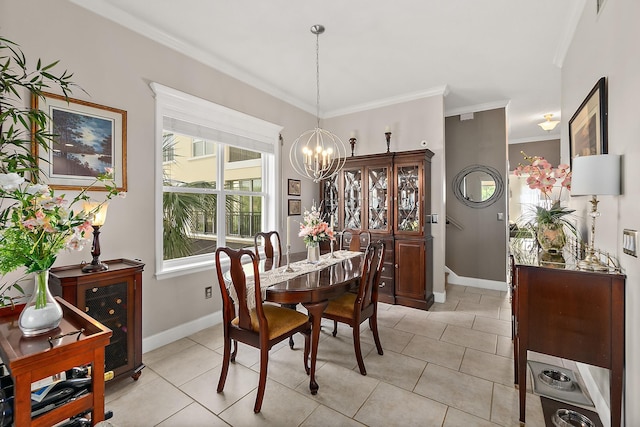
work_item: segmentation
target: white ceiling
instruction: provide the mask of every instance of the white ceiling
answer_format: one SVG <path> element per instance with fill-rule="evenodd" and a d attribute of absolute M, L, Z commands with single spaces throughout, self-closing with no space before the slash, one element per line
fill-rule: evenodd
<path fill-rule="evenodd" d="M 445 110 L 448 115 L 508 106 L 509 142 L 559 138 L 560 125 L 550 134 L 536 126 L 546 113 L 560 114 L 560 68 L 577 22 L 586 0 L 361 0 L 238 0 L 70 0 L 77 4 L 182 52 L 311 113 L 316 114 L 316 37 L 309 30 L 313 24 L 323 24 L 327 30 L 320 38 L 320 105 L 323 118 L 445 92 Z M 563 127 L 569 118 L 561 118 Z"/>

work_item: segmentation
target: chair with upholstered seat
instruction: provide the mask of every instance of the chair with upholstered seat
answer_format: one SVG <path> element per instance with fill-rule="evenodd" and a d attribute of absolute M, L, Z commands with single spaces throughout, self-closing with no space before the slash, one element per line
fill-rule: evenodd
<path fill-rule="evenodd" d="M 377 321 L 378 288 L 382 270 L 385 244 L 379 241 L 369 245 L 364 255 L 363 270 L 357 293 L 348 292 L 341 296 L 330 301 L 323 314 L 324 318 L 334 320 L 334 326 L 333 337 L 337 335 L 337 322 L 348 324 L 352 328 L 355 353 L 361 375 L 367 375 L 362 356 L 360 341 L 360 324 L 368 319 L 373 335 L 378 354 L 383 356 L 383 350 L 379 339 Z"/>
<path fill-rule="evenodd" d="M 216 250 L 215 259 L 218 281 L 220 286 L 223 303 L 223 318 L 224 340 L 223 362 L 217 392 L 223 392 L 230 361 L 234 362 L 238 348 L 237 342 L 241 342 L 260 350 L 260 364 L 258 389 L 253 412 L 260 412 L 266 384 L 269 350 L 276 344 L 299 332 L 305 335 L 304 359 L 303 359 L 305 371 L 309 374 L 308 357 L 309 359 L 311 326 L 308 316 L 297 311 L 270 304 L 263 304 L 258 265 L 258 259 L 252 251 L 244 249 L 238 250 L 222 247 Z M 247 280 L 243 263 L 248 256 L 253 268 L 254 285 L 247 286 Z M 230 264 L 230 283 L 227 288 L 224 276 L 221 258 L 225 254 Z M 247 302 L 252 300 L 251 295 L 255 300 L 255 306 Z M 231 353 L 232 340 L 234 344 L 234 349 Z M 235 295 L 229 291 L 235 291 Z"/>
<path fill-rule="evenodd" d="M 365 249 L 369 246 L 371 239 L 370 232 L 361 230 L 353 229 L 348 229 L 342 230 L 341 236 L 341 240 L 340 249 L 354 251 L 361 251 L 363 247 Z"/>

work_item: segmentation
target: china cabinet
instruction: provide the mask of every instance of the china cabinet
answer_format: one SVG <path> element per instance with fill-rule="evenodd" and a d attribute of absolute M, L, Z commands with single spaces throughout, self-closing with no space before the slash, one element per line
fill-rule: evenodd
<path fill-rule="evenodd" d="M 117 259 L 104 262 L 109 266 L 108 270 L 88 273 L 82 272 L 82 265 L 74 265 L 57 267 L 50 270 L 50 281 L 52 290 L 87 314 L 110 328 L 113 332 L 110 344 L 105 349 L 105 367 L 107 371 L 113 371 L 115 377 L 130 374 L 133 379 L 138 379 L 144 366 L 142 362 L 142 312 L 142 275 L 144 264 L 138 261 L 123 259 Z"/>
<path fill-rule="evenodd" d="M 370 231 L 372 241 L 382 240 L 386 246 L 384 264 L 379 292 L 380 301 L 423 309 L 428 309 L 433 302 L 432 255 L 432 237 L 430 233 L 430 167 L 433 154 L 429 149 L 412 151 L 347 157 L 344 167 L 335 177 L 321 182 L 320 187 L 322 201 L 321 205 L 322 213 L 328 221 L 333 220 L 337 230 L 349 228 Z"/>

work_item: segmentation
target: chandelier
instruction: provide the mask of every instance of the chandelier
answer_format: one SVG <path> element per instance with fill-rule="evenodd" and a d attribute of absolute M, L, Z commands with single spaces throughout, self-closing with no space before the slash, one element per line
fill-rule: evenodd
<path fill-rule="evenodd" d="M 346 160 L 346 147 L 340 138 L 334 134 L 320 127 L 319 50 L 319 35 L 326 31 L 323 25 L 313 25 L 310 30 L 316 37 L 316 114 L 317 126 L 313 129 L 304 132 L 293 142 L 290 152 L 290 162 L 295 171 L 302 176 L 311 179 L 316 182 L 333 177 L 343 167 Z"/>

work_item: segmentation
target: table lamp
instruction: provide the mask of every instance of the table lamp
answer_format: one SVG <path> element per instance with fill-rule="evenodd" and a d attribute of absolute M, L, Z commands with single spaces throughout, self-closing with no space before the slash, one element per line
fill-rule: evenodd
<path fill-rule="evenodd" d="M 590 243 L 587 247 L 585 259 L 578 262 L 578 268 L 586 270 L 603 271 L 608 270 L 608 266 L 602 262 L 595 254 L 595 229 L 596 219 L 600 214 L 597 209 L 598 203 L 597 195 L 620 195 L 620 155 L 603 154 L 601 155 L 581 156 L 573 158 L 571 188 L 571 196 L 577 196 L 592 195 L 591 203 L 592 208 L 589 214 L 592 218 Z"/>
<path fill-rule="evenodd" d="M 99 259 L 100 253 L 100 245 L 99 241 L 100 227 L 104 225 L 106 218 L 108 204 L 95 202 L 85 201 L 83 205 L 83 210 L 90 215 L 90 221 L 93 228 L 93 240 L 91 253 L 93 257 L 91 263 L 82 267 L 82 271 L 86 273 L 89 272 L 94 272 L 108 270 L 108 265 L 101 263 Z"/>

